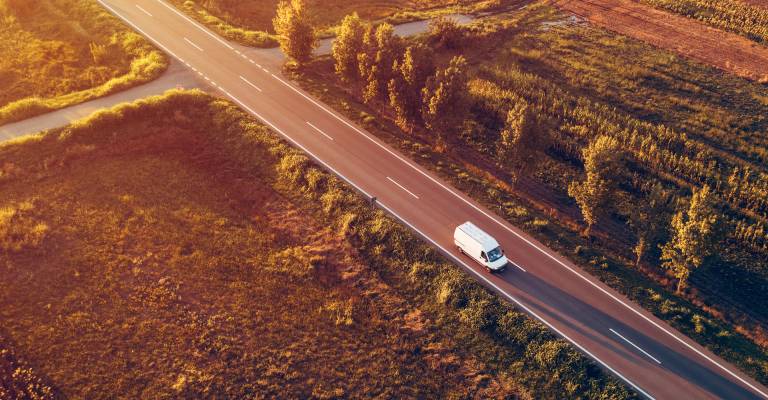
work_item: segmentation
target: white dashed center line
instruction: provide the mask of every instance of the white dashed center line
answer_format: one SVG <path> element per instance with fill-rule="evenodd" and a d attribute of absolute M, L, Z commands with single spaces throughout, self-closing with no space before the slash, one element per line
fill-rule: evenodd
<path fill-rule="evenodd" d="M 262 89 L 258 87 L 252 83 L 242 76 L 240 76 L 241 81 L 242 80 L 252 87 L 256 89 L 260 92 L 262 92 Z"/>
<path fill-rule="evenodd" d="M 515 263 L 510 260 L 509 259 L 509 263 L 521 270 L 521 271 L 526 272 L 527 272 L 524 268 Z"/>
<path fill-rule="evenodd" d="M 654 361 L 659 364 L 661 364 L 661 361 L 652 356 L 641 348 L 635 344 L 630 341 L 626 338 L 611 328 L 609 328 L 610 331 L 641 352 L 645 355 L 650 358 Z"/>
<path fill-rule="evenodd" d="M 335 140 L 333 138 L 314 125 L 308 121 L 307 120 L 307 124 L 314 129 L 323 135 L 327 138 L 331 140 Z"/>
<path fill-rule="evenodd" d="M 419 197 L 409 190 L 407 189 L 403 186 L 390 177 L 387 177 L 387 179 L 409 194 L 414 197 L 414 198 L 419 199 Z"/>
<path fill-rule="evenodd" d="M 136 3 L 136 7 L 147 15 L 151 17 L 153 17 L 153 15 L 137 4 Z"/>
<path fill-rule="evenodd" d="M 203 49 L 190 40 L 188 38 L 184 37 L 184 40 L 194 47 L 200 51 L 204 51 Z"/>

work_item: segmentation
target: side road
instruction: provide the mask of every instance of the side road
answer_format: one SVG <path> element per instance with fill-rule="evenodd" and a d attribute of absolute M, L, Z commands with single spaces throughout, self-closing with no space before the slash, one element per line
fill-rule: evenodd
<path fill-rule="evenodd" d="M 151 82 L 111 95 L 17 122 L 0 126 L 0 142 L 33 133 L 64 126 L 74 121 L 89 115 L 98 110 L 112 107 L 123 102 L 130 102 L 150 96 L 162 94 L 168 90 L 177 88 L 210 90 L 210 86 L 205 84 L 204 77 L 172 57 L 167 71 L 159 78 Z M 273 69 L 278 69 L 283 62 L 284 57 L 279 48 L 269 49 L 258 49 L 242 46 L 232 43 L 242 54 L 251 55 L 267 61 Z M 416 35 L 428 31 L 430 20 L 425 20 L 395 25 L 394 30 L 397 35 L 404 36 Z M 315 54 L 319 55 L 330 54 L 332 39 L 324 39 L 319 41 Z M 473 21 L 472 17 L 464 15 L 451 15 L 460 23 L 467 23 Z"/>
<path fill-rule="evenodd" d="M 100 98 L 13 123 L 0 126 L 0 142 L 29 134 L 63 126 L 89 115 L 96 111 L 114 106 L 121 103 L 133 101 L 150 96 L 161 94 L 168 90 L 181 87 L 187 89 L 196 88 L 203 89 L 207 88 L 195 74 L 175 59 L 171 58 L 169 67 L 163 75 L 154 81 L 120 92 Z"/>

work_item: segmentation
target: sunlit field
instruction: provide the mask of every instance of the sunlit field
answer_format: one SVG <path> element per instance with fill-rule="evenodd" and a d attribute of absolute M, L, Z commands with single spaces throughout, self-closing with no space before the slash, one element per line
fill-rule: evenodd
<path fill-rule="evenodd" d="M 477 1 L 433 0 L 424 0 L 420 1 L 408 0 L 381 1 L 373 0 L 354 1 L 350 0 L 329 1 L 317 0 L 308 0 L 307 5 L 313 19 L 318 26 L 325 27 L 338 24 L 345 15 L 356 11 L 363 18 L 375 20 L 391 16 L 401 12 L 426 10 L 444 6 L 454 5 L 458 3 L 477 3 Z M 251 30 L 273 32 L 272 20 L 275 16 L 275 11 L 278 1 L 273 0 L 265 1 L 248 0 L 244 1 L 206 0 L 208 1 L 194 1 L 213 14 L 231 24 Z"/>
<path fill-rule="evenodd" d="M 38 1 L 0 0 L 0 89 L 0 124 L 25 118 L 128 88 L 155 78 L 167 67 L 167 60 L 142 37 L 125 27 L 95 2 L 88 0 L 44 0 Z"/>
<path fill-rule="evenodd" d="M 765 382 L 768 377 L 768 354 L 759 346 L 768 339 L 758 323 L 768 318 L 765 307 L 754 307 L 766 303 L 768 231 L 765 206 L 767 149 L 764 134 L 768 125 L 768 89 L 764 85 L 731 76 L 642 43 L 598 29 L 561 14 L 544 4 L 490 18 L 461 29 L 434 28 L 431 33 L 407 42 L 437 46 L 437 65 L 446 65 L 455 54 L 467 57 L 467 113 L 452 134 L 440 142 L 427 126 L 402 132 L 389 99 L 366 101 L 366 81 L 340 82 L 331 57 L 320 58 L 296 75 L 310 90 L 436 171 L 462 189 L 555 248 L 691 336 L 735 362 Z M 674 236 L 670 224 L 671 215 L 687 206 L 692 192 L 706 185 L 713 189 L 722 230 L 711 256 L 689 276 L 688 289 L 676 294 L 675 278 L 662 265 L 660 248 Z M 620 161 L 607 177 L 609 194 L 593 231 L 586 236 L 582 211 L 569 193 L 569 185 L 584 179 L 583 151 L 599 135 L 615 139 Z M 546 138 L 546 148 L 535 156 L 535 166 L 514 184 L 517 170 L 509 166 L 497 149 L 504 145 L 502 132 L 509 127 L 508 111 L 523 103 L 531 110 L 529 125 Z M 638 205 L 649 204 L 652 193 L 663 199 L 650 214 L 638 214 Z M 452 46 L 442 45 L 450 37 Z"/>
<path fill-rule="evenodd" d="M 31 137 L 0 146 L 0 156 L 5 161 L 0 180 L 0 264 L 6 284 L 0 286 L 0 317 L 5 344 L 28 364 L 25 374 L 1 377 L 16 387 L 43 381 L 30 387 L 77 398 L 150 397 L 247 397 L 253 395 L 325 398 L 375 396 L 403 398 L 500 397 L 516 392 L 525 398 L 566 390 L 575 395 L 632 397 L 625 389 L 564 342 L 507 305 L 499 304 L 488 292 L 342 185 L 231 105 L 200 94 L 175 94 L 114 110 L 41 137 Z"/>
<path fill-rule="evenodd" d="M 477 0 L 432 0 L 418 1 L 406 0 L 384 1 L 351 1 L 347 0 L 333 1 L 310 0 L 306 2 L 311 20 L 322 36 L 333 36 L 333 30 L 345 15 L 356 12 L 364 18 L 374 20 L 389 20 L 395 22 L 403 22 L 427 19 L 436 15 L 454 12 L 465 12 L 476 10 L 491 9 L 501 3 L 494 0 L 481 1 Z M 229 39 L 247 45 L 257 47 L 277 47 L 277 38 L 274 32 L 273 19 L 278 1 L 244 1 L 240 2 L 215 0 L 203 1 L 192 1 L 172 0 L 174 4 Z"/>

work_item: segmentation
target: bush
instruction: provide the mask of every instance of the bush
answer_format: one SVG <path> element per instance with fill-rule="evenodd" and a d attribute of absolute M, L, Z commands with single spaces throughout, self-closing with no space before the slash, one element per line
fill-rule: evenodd
<path fill-rule="evenodd" d="M 429 40 L 430 44 L 433 48 L 440 49 L 456 50 L 461 48 L 464 38 L 464 28 L 454 19 L 441 16 L 430 21 L 429 26 Z"/>

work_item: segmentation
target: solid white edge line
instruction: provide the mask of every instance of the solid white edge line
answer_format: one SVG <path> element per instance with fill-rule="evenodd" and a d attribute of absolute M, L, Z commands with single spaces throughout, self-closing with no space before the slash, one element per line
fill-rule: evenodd
<path fill-rule="evenodd" d="M 306 121 L 307 124 L 314 129 L 329 139 L 333 141 L 334 139 L 323 131 L 308 121 Z"/>
<path fill-rule="evenodd" d="M 768 395 L 731 371 L 633 308 L 556 258 L 485 212 L 421 170 L 372 138 L 345 120 L 272 73 L 272 76 L 328 113 L 414 169 L 493 221 L 512 233 L 522 240 L 558 263 L 630 310 L 676 340 L 681 343 L 767 399 Z M 650 395 L 574 341 L 508 294 L 502 291 L 503 295 L 509 298 L 570 342 L 643 394 L 652 399 Z M 295 145 L 312 156 L 316 160 L 369 198 L 371 196 L 305 148 L 264 119 L 229 93 L 224 92 L 231 98 L 250 112 L 272 127 Z M 103 0 L 96 0 L 102 5 L 152 41 L 172 56 L 181 60 L 177 55 L 104 2 Z M 444 249 L 433 240 L 428 238 L 431 243 L 442 250 L 457 262 L 468 268 L 466 264 Z M 394 216 L 420 234 L 422 233 L 395 213 L 385 207 Z M 197 26 L 197 24 L 160 0 L 156 0 L 161 3 Z M 232 50 L 231 46 L 216 36 L 198 26 L 202 30 L 217 39 Z M 485 277 L 480 276 L 483 280 L 488 281 Z"/>
<path fill-rule="evenodd" d="M 459 264 L 463 266 L 520 307 L 546 325 L 551 329 L 574 345 L 590 357 L 597 361 L 607 369 L 626 382 L 640 393 L 650 399 L 655 400 L 655 398 L 643 390 L 638 386 L 587 350 L 519 301 L 514 297 L 508 294 L 484 276 L 473 269 L 465 263 L 397 214 L 391 209 L 381 202 L 377 203 L 385 210 L 435 246 Z M 344 175 L 340 173 L 305 147 L 277 127 L 258 113 L 243 103 L 237 98 L 227 93 L 231 99 L 266 124 L 272 129 L 300 149 L 309 155 L 317 162 L 336 175 L 367 197 L 371 198 L 372 196 L 354 183 Z"/>
<path fill-rule="evenodd" d="M 139 5 L 137 3 L 135 6 L 140 10 L 146 14 L 147 15 L 151 17 L 153 17 L 153 15 Z"/>
<path fill-rule="evenodd" d="M 512 296 L 506 293 L 497 286 L 438 244 L 392 210 L 379 201 L 379 205 L 396 218 L 416 232 L 459 264 L 471 271 L 506 297 L 525 310 L 582 351 L 595 360 L 639 392 L 652 400 L 655 399 L 623 375 L 595 356 L 585 348 L 570 338 Z M 224 90 L 225 94 L 242 107 L 269 126 L 294 145 L 309 155 L 317 162 L 336 175 L 367 197 L 372 198 L 370 194 L 325 162 L 263 117 L 229 93 Z M 151 40 L 175 58 L 181 59 L 170 50 L 127 19 L 102 0 L 96 0 L 101 4 Z M 334 114 L 329 112 L 333 116 L 355 129 L 359 130 Z M 327 112 L 329 111 L 310 98 L 307 98 Z M 292 88 L 292 87 L 273 74 L 272 76 Z"/>
<path fill-rule="evenodd" d="M 589 284 L 622 305 L 683 345 L 756 392 L 768 399 L 768 394 L 762 391 L 710 357 L 705 354 L 637 310 L 595 283 L 548 252 L 538 246 L 497 219 L 452 190 L 396 153 L 380 143 L 335 113 L 328 110 L 327 108 L 274 74 L 273 77 L 297 93 L 363 136 L 421 174 L 497 224 L 560 265 L 576 275 Z"/>
<path fill-rule="evenodd" d="M 202 48 L 196 44 L 186 37 L 182 38 L 188 43 L 200 51 L 204 51 L 203 48 Z"/>
<path fill-rule="evenodd" d="M 242 80 L 248 84 L 249 85 L 256 89 L 260 92 L 262 92 L 262 89 L 255 85 L 249 81 L 244 77 L 243 76 L 239 76 L 241 80 Z"/>
<path fill-rule="evenodd" d="M 106 4 L 103 0 L 97 0 L 100 4 L 122 19 L 125 22 L 142 34 L 148 38 L 154 43 L 173 57 L 181 61 L 182 59 L 169 49 L 144 31 L 110 6 Z"/>
<path fill-rule="evenodd" d="M 409 190 L 407 189 L 403 186 L 390 177 L 389 176 L 385 177 L 390 181 L 409 194 L 418 200 L 420 198 L 419 197 Z"/>
<path fill-rule="evenodd" d="M 610 331 L 641 352 L 645 355 L 650 358 L 654 361 L 659 364 L 663 363 L 657 359 L 641 348 L 640 347 L 611 328 L 609 328 Z"/>
<path fill-rule="evenodd" d="M 161 4 L 186 20 L 192 24 L 199 29 L 223 44 L 231 50 L 235 49 L 228 43 L 219 37 L 203 27 L 196 22 L 177 10 L 177 9 L 169 5 L 161 0 L 156 0 Z"/>

